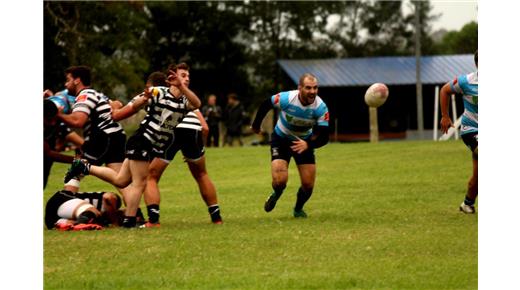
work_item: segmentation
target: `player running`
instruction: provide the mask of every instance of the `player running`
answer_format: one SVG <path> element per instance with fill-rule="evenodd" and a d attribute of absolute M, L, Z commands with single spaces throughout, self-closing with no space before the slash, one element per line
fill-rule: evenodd
<path fill-rule="evenodd" d="M 472 153 L 473 172 L 468 184 L 467 192 L 464 200 L 458 209 L 463 212 L 469 214 L 475 213 L 475 209 L 474 205 L 478 194 L 478 52 L 475 52 L 474 59 L 477 70 L 469 74 L 456 77 L 453 81 L 446 83 L 442 88 L 440 92 L 441 112 L 442 112 L 441 125 L 441 129 L 443 133 L 447 133 L 449 128 L 453 126 L 452 121 L 449 116 L 449 99 L 452 94 L 457 93 L 463 95 L 464 112 L 462 116 L 460 133 L 463 141 Z"/>
<path fill-rule="evenodd" d="M 273 108 L 280 109 L 279 118 L 272 135 L 271 144 L 271 161 L 272 185 L 273 191 L 265 203 L 264 208 L 266 212 L 272 211 L 286 186 L 288 179 L 288 165 L 291 157 L 295 158 L 301 181 L 301 185 L 297 193 L 297 198 L 293 214 L 295 218 L 308 217 L 303 208 L 304 204 L 308 201 L 312 194 L 315 181 L 316 171 L 314 149 L 321 147 L 328 143 L 329 137 L 328 129 L 329 113 L 326 105 L 318 95 L 318 80 L 314 75 L 307 73 L 300 76 L 298 90 L 281 92 L 273 96 L 262 103 L 252 124 L 252 130 L 256 133 L 260 133 L 260 128 L 262 121 L 269 110 Z"/>

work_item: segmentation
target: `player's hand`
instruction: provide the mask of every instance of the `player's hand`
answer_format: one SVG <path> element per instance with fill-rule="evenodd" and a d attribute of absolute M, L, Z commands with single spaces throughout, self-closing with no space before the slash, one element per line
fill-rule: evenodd
<path fill-rule="evenodd" d="M 441 131 L 445 134 L 447 133 L 450 127 L 454 127 L 450 118 L 448 117 L 442 117 L 441 120 L 440 125 L 441 123 Z"/>
<path fill-rule="evenodd" d="M 309 148 L 308 144 L 305 140 L 298 138 L 298 140 L 294 141 L 293 140 L 293 144 L 290 148 L 295 152 L 298 154 L 300 154 Z"/>
<path fill-rule="evenodd" d="M 43 92 L 43 97 L 46 98 L 47 98 L 54 95 L 54 94 L 51 90 L 47 89 Z"/>
<path fill-rule="evenodd" d="M 169 74 L 166 81 L 169 85 L 172 85 L 177 87 L 181 86 L 181 82 L 177 75 L 173 70 L 169 70 Z"/>
<path fill-rule="evenodd" d="M 121 109 L 119 108 L 123 107 L 123 104 L 118 100 L 113 100 L 115 101 L 110 100 L 110 105 L 112 109 L 112 110 L 116 110 Z"/>

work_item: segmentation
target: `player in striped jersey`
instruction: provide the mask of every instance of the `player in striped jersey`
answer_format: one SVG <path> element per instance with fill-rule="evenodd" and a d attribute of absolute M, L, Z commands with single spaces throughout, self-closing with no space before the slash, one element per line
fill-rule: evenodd
<path fill-rule="evenodd" d="M 252 124 L 252 130 L 259 134 L 262 121 L 269 110 L 273 108 L 280 109 L 279 118 L 272 135 L 271 146 L 271 152 L 272 160 L 271 165 L 273 193 L 268 198 L 264 205 L 264 210 L 268 212 L 272 211 L 286 186 L 288 179 L 288 166 L 291 156 L 295 159 L 300 175 L 301 185 L 297 193 L 297 198 L 293 213 L 294 217 L 308 217 L 302 208 L 312 194 L 316 172 L 314 149 L 325 145 L 328 141 L 328 129 L 329 113 L 326 105 L 317 94 L 318 90 L 318 81 L 316 77 L 307 73 L 300 76 L 298 90 L 283 92 L 276 94 L 262 103 Z"/>
<path fill-rule="evenodd" d="M 47 201 L 45 211 L 45 224 L 48 229 L 71 230 L 94 230 L 101 229 L 101 226 L 105 226 L 111 224 L 118 225 L 117 215 L 117 211 L 121 206 L 121 198 L 116 193 L 108 192 L 75 192 L 76 187 L 71 188 L 66 186 L 64 190 L 58 191 Z"/>
<path fill-rule="evenodd" d="M 462 116 L 460 133 L 462 139 L 466 145 L 472 152 L 472 156 L 473 170 L 472 175 L 468 183 L 468 189 L 464 200 L 459 208 L 462 212 L 470 214 L 476 213 L 474 206 L 478 193 L 478 71 L 457 77 L 452 81 L 445 84 L 440 91 L 441 111 L 442 112 L 441 127 L 442 132 L 447 133 L 449 128 L 453 127 L 452 122 L 449 116 L 449 100 L 451 95 L 457 93 L 463 96 L 464 111 Z M 478 51 L 474 56 L 475 64 L 478 70 Z"/>
<path fill-rule="evenodd" d="M 106 96 L 90 87 L 91 83 L 91 72 L 89 67 L 85 66 L 72 66 L 65 71 L 66 77 L 66 81 L 65 86 L 70 94 L 76 96 L 76 99 L 72 109 L 72 113 L 68 114 L 59 113 L 57 117 L 70 127 L 83 128 L 84 143 L 82 147 L 82 152 L 81 157 L 87 160 L 92 164 L 99 165 L 106 164 L 106 166 L 116 171 L 120 170 L 124 159 L 124 155 L 126 136 L 121 125 L 114 121 L 111 116 L 111 108 L 109 100 Z M 79 179 L 75 179 L 71 181 L 75 186 L 79 187 Z M 122 188 L 117 189 L 123 193 Z"/>
<path fill-rule="evenodd" d="M 131 106 L 135 106 L 137 102 L 142 103 L 148 103 L 147 114 L 135 134 L 127 142 L 126 157 L 121 170 L 117 172 L 108 168 L 92 165 L 84 160 L 75 160 L 71 166 L 68 176 L 91 174 L 120 187 L 128 186 L 128 192 L 124 196 L 126 202 L 125 217 L 123 221 L 123 226 L 129 228 L 136 226 L 136 214 L 141 196 L 144 191 L 148 174 L 148 167 L 152 157 L 152 149 L 162 152 L 173 138 L 173 130 L 188 112 L 198 108 L 201 103 L 199 99 L 182 81 L 182 76 L 188 72 L 188 66 L 184 63 L 171 67 L 168 79 L 169 87 L 153 87 L 146 89 L 143 95 L 133 101 Z M 183 94 L 177 97 L 171 93 L 177 87 Z"/>
<path fill-rule="evenodd" d="M 159 220 L 160 214 L 160 194 L 158 183 L 163 173 L 178 151 L 181 150 L 193 177 L 199 186 L 200 194 L 207 206 L 212 222 L 216 224 L 221 224 L 222 220 L 218 203 L 216 189 L 207 172 L 205 162 L 204 150 L 203 131 L 207 136 L 208 126 L 199 110 L 195 110 L 187 114 L 177 126 L 174 131 L 174 138 L 163 152 L 154 149 L 154 158 L 150 164 L 146 190 L 144 196 L 145 202 L 147 206 L 149 220 L 143 227 L 156 227 L 160 226 Z M 185 86 L 189 86 L 190 79 L 189 72 L 180 75 Z M 177 96 L 183 95 L 178 88 L 173 88 L 172 93 Z"/>

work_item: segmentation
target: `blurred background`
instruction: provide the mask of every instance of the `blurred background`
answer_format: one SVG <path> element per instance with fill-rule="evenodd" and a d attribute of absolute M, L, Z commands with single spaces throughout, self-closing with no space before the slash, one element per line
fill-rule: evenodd
<path fill-rule="evenodd" d="M 363 141 L 369 139 L 368 110 L 363 100 L 364 92 L 373 82 L 385 82 L 391 91 L 387 103 L 379 108 L 379 127 L 381 139 L 431 139 L 433 129 L 435 89 L 458 75 L 474 71 L 473 58 L 478 43 L 477 2 L 382 1 L 323 2 L 319 1 L 301 2 L 249 1 L 232 2 L 222 1 L 198 2 L 43 2 L 44 20 L 44 89 L 58 91 L 64 88 L 64 71 L 68 66 L 83 64 L 93 68 L 93 88 L 125 103 L 143 90 L 146 78 L 153 71 L 164 71 L 170 63 L 187 62 L 191 68 L 191 87 L 205 103 L 207 95 L 216 94 L 218 106 L 226 107 L 228 94 L 236 93 L 245 109 L 244 135 L 248 135 L 247 122 L 252 118 L 259 103 L 280 91 L 296 89 L 298 76 L 305 71 L 313 73 L 319 78 L 320 94 L 330 109 L 332 141 Z M 130 119 L 124 127 L 133 129 L 139 121 Z M 458 116 L 463 111 L 460 97 L 457 104 Z M 419 76 L 416 70 L 416 59 L 421 63 Z M 264 126 L 273 127 L 268 120 Z"/>

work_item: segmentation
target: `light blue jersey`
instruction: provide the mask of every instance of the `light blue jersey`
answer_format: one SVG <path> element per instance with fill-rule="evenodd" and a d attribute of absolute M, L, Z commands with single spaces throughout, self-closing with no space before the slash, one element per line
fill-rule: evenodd
<path fill-rule="evenodd" d="M 280 109 L 279 118 L 275 127 L 275 131 L 279 136 L 288 138 L 292 140 L 296 140 L 296 136 L 302 139 L 306 139 L 312 135 L 312 129 L 314 125 L 323 126 L 328 126 L 329 118 L 329 114 L 327 106 L 319 96 L 316 96 L 315 101 L 311 104 L 306 106 L 302 105 L 298 97 L 300 92 L 297 89 L 292 91 L 281 92 L 271 97 L 271 101 L 274 107 Z"/>
<path fill-rule="evenodd" d="M 460 76 L 451 81 L 450 84 L 451 89 L 455 92 L 463 95 L 463 101 L 465 110 L 462 116 L 461 125 L 461 135 L 474 132 L 478 133 L 478 72 L 474 72 L 469 74 Z"/>

